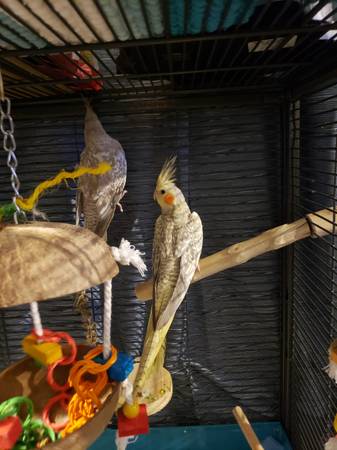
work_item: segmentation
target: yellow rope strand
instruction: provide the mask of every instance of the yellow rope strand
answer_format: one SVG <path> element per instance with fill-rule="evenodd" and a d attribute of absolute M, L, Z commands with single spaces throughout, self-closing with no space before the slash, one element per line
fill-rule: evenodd
<path fill-rule="evenodd" d="M 98 166 L 93 168 L 87 167 L 80 167 L 75 170 L 70 172 L 66 171 L 62 171 L 53 178 L 42 182 L 35 188 L 33 192 L 27 199 L 17 198 L 16 203 L 22 210 L 29 211 L 33 209 L 37 203 L 43 192 L 52 187 L 59 185 L 63 180 L 68 179 L 75 179 L 85 174 L 99 175 L 108 172 L 112 167 L 111 165 L 105 162 L 101 162 Z"/>

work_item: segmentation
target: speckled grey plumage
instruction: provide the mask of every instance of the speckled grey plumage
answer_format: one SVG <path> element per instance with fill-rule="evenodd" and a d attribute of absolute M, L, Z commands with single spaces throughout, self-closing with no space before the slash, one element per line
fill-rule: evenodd
<path fill-rule="evenodd" d="M 101 237 L 106 238 L 107 230 L 114 216 L 116 208 L 125 193 L 124 189 L 126 181 L 127 171 L 127 164 L 124 151 L 120 143 L 107 134 L 97 116 L 89 104 L 86 104 L 86 111 L 84 132 L 85 138 L 85 147 L 80 158 L 80 165 L 87 167 L 96 167 L 100 163 L 104 161 L 112 165 L 112 169 L 106 173 L 101 175 L 84 175 L 79 179 L 77 201 L 77 218 L 84 214 L 84 226 L 94 232 Z"/>

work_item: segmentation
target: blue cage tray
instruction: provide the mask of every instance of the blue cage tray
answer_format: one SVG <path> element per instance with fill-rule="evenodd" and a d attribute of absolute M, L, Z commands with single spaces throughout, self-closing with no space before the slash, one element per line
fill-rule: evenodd
<path fill-rule="evenodd" d="M 128 450 L 201 450 L 209 449 L 216 450 L 250 450 L 241 431 L 237 425 L 228 424 L 228 425 L 193 426 L 185 427 L 164 427 L 152 428 L 150 434 L 139 436 L 138 440 L 133 444 L 128 446 Z M 267 423 L 253 423 L 252 425 L 257 435 L 265 447 L 265 450 L 292 450 L 286 434 L 283 428 L 279 422 L 269 422 Z M 90 450 L 97 450 L 114 449 L 115 431 L 108 429 L 90 448 Z"/>

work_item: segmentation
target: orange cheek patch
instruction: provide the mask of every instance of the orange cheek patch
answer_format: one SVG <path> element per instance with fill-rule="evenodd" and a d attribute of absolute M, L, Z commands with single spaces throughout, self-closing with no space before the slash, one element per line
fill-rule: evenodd
<path fill-rule="evenodd" d="M 164 200 L 166 204 L 171 205 L 173 204 L 175 198 L 174 197 L 172 194 L 167 194 L 166 196 L 165 194 Z"/>

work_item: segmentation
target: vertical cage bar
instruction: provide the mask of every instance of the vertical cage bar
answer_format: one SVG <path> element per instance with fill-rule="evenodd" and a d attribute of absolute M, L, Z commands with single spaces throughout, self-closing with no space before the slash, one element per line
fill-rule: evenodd
<path fill-rule="evenodd" d="M 337 334 L 337 307 L 336 284 L 337 280 L 336 217 L 334 212 L 332 222 L 333 232 L 322 238 L 307 240 L 294 245 L 294 255 L 292 277 L 292 298 L 293 308 L 291 317 L 293 322 L 291 337 L 291 384 L 292 405 L 288 410 L 289 420 L 285 421 L 286 428 L 292 439 L 295 448 L 301 450 L 313 450 L 324 447 L 324 443 L 333 435 L 332 422 L 336 413 L 337 395 L 335 384 L 322 369 L 328 364 L 328 347 Z M 292 105 L 292 124 L 291 169 L 293 205 L 296 217 L 325 207 L 335 212 L 337 200 L 337 155 L 336 144 L 337 132 L 336 128 L 337 118 L 337 85 L 328 89 L 304 95 Z"/>
<path fill-rule="evenodd" d="M 282 328 L 281 369 L 281 420 L 286 430 L 290 430 L 291 391 L 290 393 L 291 375 L 292 338 L 293 328 L 292 317 L 293 301 L 293 264 L 294 258 L 293 245 L 282 250 L 281 256 L 282 272 L 282 289 L 281 296 L 282 302 L 281 306 Z M 283 157 L 282 160 L 283 199 L 282 204 L 283 214 L 283 223 L 291 223 L 294 219 L 293 207 L 292 168 L 294 145 L 296 137 L 296 126 L 294 112 L 294 104 L 290 103 L 290 99 L 286 96 L 281 106 L 282 140 Z"/>

